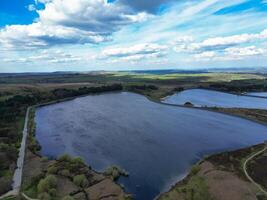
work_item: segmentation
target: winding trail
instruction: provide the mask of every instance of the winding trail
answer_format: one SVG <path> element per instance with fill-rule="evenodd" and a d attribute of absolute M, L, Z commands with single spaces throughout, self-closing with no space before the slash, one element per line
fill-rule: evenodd
<path fill-rule="evenodd" d="M 267 196 L 267 191 L 259 184 L 254 181 L 251 177 L 247 171 L 247 165 L 249 161 L 250 161 L 257 156 L 261 154 L 265 151 L 267 150 L 267 143 L 265 147 L 265 148 L 259 151 L 252 155 L 248 158 L 245 161 L 243 165 L 243 170 L 248 180 L 253 184 L 262 192 Z"/>
<path fill-rule="evenodd" d="M 19 152 L 19 155 L 17 161 L 17 167 L 16 169 L 13 177 L 12 190 L 5 194 L 1 196 L 0 195 L 0 199 L 2 199 L 11 196 L 16 196 L 19 194 L 21 186 L 22 180 L 22 175 L 24 162 L 25 156 L 26 144 L 28 133 L 28 128 L 29 114 L 31 107 L 28 107 L 27 110 L 25 117 L 23 133 L 23 135 Z"/>

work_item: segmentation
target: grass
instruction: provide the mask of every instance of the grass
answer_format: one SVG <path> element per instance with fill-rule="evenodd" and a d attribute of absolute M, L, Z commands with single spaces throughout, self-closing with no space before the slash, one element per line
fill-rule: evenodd
<path fill-rule="evenodd" d="M 138 84 L 143 85 L 155 85 L 159 89 L 153 90 L 146 89 L 135 91 L 153 99 L 159 99 L 165 96 L 173 93 L 176 87 L 180 87 L 189 88 L 193 87 L 208 86 L 212 83 L 219 83 L 223 85 L 235 86 L 239 87 L 240 86 L 246 88 L 247 85 L 259 85 L 259 87 L 267 83 L 266 76 L 262 75 L 252 74 L 224 73 L 211 73 L 189 74 L 166 74 L 162 75 L 144 74 L 137 74 L 131 73 L 117 72 L 115 73 L 93 75 L 86 74 L 48 75 L 35 76 L 29 75 L 17 77 L 0 77 L 0 102 L 11 98 L 15 95 L 30 95 L 37 96 L 46 101 L 52 97 L 51 91 L 55 89 L 76 89 L 85 86 L 97 86 L 105 84 L 120 83 L 126 88 L 130 85 Z M 15 127 L 18 134 L 21 134 L 24 123 L 24 113 L 23 116 L 18 116 L 14 122 L 6 125 L 13 128 Z M 198 184 L 203 184 L 202 180 L 197 179 L 193 181 Z M 32 147 L 38 150 L 38 144 L 32 143 Z M 18 139 L 15 145 L 18 149 L 20 140 Z M 30 138 L 34 141 L 34 134 L 30 134 Z M 37 189 L 32 188 L 32 192 Z M 32 127 L 34 127 L 34 123 L 32 123 Z M 20 107 L 19 109 L 24 110 Z"/>
<path fill-rule="evenodd" d="M 160 198 L 160 200 L 175 200 L 179 199 L 190 200 L 211 200 L 213 199 L 210 193 L 209 192 L 209 188 L 204 177 L 200 176 L 193 176 L 188 180 L 187 184 L 181 187 L 175 188 L 170 191 L 170 192 L 163 194 Z"/>
<path fill-rule="evenodd" d="M 139 79 L 150 80 L 158 80 L 156 81 L 165 80 L 180 80 L 194 78 L 204 78 L 203 81 L 215 82 L 220 81 L 226 81 L 228 82 L 234 80 L 256 79 L 264 79 L 265 77 L 261 75 L 249 74 L 226 73 L 209 73 L 189 74 L 180 74 L 182 73 L 172 74 L 159 75 L 149 74 L 137 74 L 125 73 L 121 72 L 123 73 L 115 73 L 112 75 L 113 77 L 127 79 L 125 78 L 132 79 L 136 79 L 141 80 Z"/>

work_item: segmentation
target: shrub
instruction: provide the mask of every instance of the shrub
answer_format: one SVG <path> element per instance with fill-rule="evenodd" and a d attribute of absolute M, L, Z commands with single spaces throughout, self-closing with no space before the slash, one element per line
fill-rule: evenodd
<path fill-rule="evenodd" d="M 195 165 L 191 168 L 191 172 L 194 176 L 195 175 L 200 171 L 200 167 L 197 163 L 197 165 Z"/>
<path fill-rule="evenodd" d="M 120 167 L 113 166 L 108 168 L 107 168 L 105 172 L 103 173 L 107 176 L 110 176 L 114 179 L 112 180 L 116 180 L 121 176 L 128 176 L 128 174 L 125 170 L 118 168 Z"/>
<path fill-rule="evenodd" d="M 82 159 L 78 157 L 73 159 L 72 159 L 71 163 L 70 168 L 72 171 L 77 171 L 81 168 L 85 166 L 85 165 Z"/>
<path fill-rule="evenodd" d="M 82 158 L 78 157 L 74 158 L 73 158 L 71 162 L 78 165 L 84 165 L 84 160 L 83 162 Z"/>
<path fill-rule="evenodd" d="M 50 189 L 55 188 L 56 188 L 57 184 L 57 180 L 55 176 L 51 175 L 49 175 L 45 178 L 40 180 L 40 181 L 37 187 L 38 193 L 49 192 Z"/>
<path fill-rule="evenodd" d="M 56 166 L 52 165 L 50 167 L 49 165 L 48 171 L 47 169 L 48 174 L 56 174 L 58 170 L 58 168 Z"/>
<path fill-rule="evenodd" d="M 61 171 L 60 170 L 60 175 L 67 177 L 69 177 L 71 175 L 69 171 L 70 170 L 65 169 Z"/>
<path fill-rule="evenodd" d="M 86 177 L 84 177 L 86 176 L 82 174 L 80 175 L 76 175 L 73 179 L 74 184 L 75 184 L 80 187 L 86 187 L 88 185 L 88 181 Z"/>
<path fill-rule="evenodd" d="M 65 154 L 61 156 L 58 158 L 58 161 L 61 161 L 64 162 L 62 161 L 67 162 L 71 162 L 72 159 L 71 158 L 68 154 Z"/>

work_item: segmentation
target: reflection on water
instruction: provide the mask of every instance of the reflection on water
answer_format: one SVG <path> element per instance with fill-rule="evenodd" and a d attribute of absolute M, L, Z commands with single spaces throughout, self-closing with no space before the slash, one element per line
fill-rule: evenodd
<path fill-rule="evenodd" d="M 111 93 L 80 98 L 70 101 L 39 108 L 36 113 L 37 133 L 37 139 L 42 147 L 42 155 L 56 157 L 64 153 L 81 157 L 96 170 L 103 170 L 111 165 L 117 165 L 129 172 L 130 176 L 119 180 L 125 187 L 128 192 L 133 193 L 138 200 L 151 200 L 164 189 L 169 188 L 171 184 L 188 171 L 191 165 L 200 159 L 205 155 L 226 150 L 231 150 L 259 143 L 267 139 L 267 128 L 262 125 L 238 118 L 221 114 L 193 109 L 168 106 L 154 103 L 139 95 L 131 93 L 125 92 L 121 93 Z"/>
<path fill-rule="evenodd" d="M 221 92 L 202 89 L 189 89 L 191 90 L 186 90 L 175 94 L 166 98 L 164 102 L 172 104 L 184 105 L 186 102 L 190 102 L 197 106 L 222 107 L 231 108 L 235 107 L 236 108 L 248 108 L 267 109 L 267 99 L 261 98 L 251 97 L 239 95 L 235 95 L 227 93 Z"/>
<path fill-rule="evenodd" d="M 251 93 L 246 93 L 249 95 L 262 97 L 266 97 L 267 99 L 267 92 L 249 92 Z"/>

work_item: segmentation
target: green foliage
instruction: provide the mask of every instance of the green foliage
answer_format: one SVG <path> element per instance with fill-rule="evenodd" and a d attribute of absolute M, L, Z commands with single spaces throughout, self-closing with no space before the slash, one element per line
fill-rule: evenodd
<path fill-rule="evenodd" d="M 70 163 L 69 166 L 72 171 L 76 171 L 81 168 L 85 166 L 85 164 L 81 158 L 79 157 L 75 157 L 77 158 L 73 158 Z"/>
<path fill-rule="evenodd" d="M 191 168 L 191 173 L 192 175 L 196 175 L 200 170 L 200 165 L 197 164 L 195 165 Z"/>
<path fill-rule="evenodd" d="M 85 165 L 83 159 L 79 157 L 76 157 L 72 159 L 71 162 L 71 163 L 79 165 Z"/>
<path fill-rule="evenodd" d="M 66 169 L 65 169 L 61 171 L 60 172 L 59 174 L 63 176 L 67 177 L 71 176 L 70 171 Z"/>
<path fill-rule="evenodd" d="M 80 174 L 82 175 L 76 175 L 73 179 L 74 184 L 75 184 L 80 187 L 84 188 L 84 187 L 88 186 L 88 181 L 84 174 Z"/>
<path fill-rule="evenodd" d="M 199 176 L 195 176 L 191 178 L 189 182 L 184 189 L 186 198 L 186 200 L 212 200 L 212 198 L 208 190 L 208 187 L 206 183 L 204 178 Z"/>
<path fill-rule="evenodd" d="M 54 165 L 52 165 L 48 167 L 47 173 L 50 174 L 56 174 L 58 170 L 58 168 Z"/>
<path fill-rule="evenodd" d="M 104 173 L 106 176 L 110 176 L 114 179 L 112 180 L 116 180 L 121 176 L 128 176 L 128 174 L 125 170 L 121 169 L 120 168 L 116 166 L 112 166 L 112 167 L 107 168 Z"/>
<path fill-rule="evenodd" d="M 58 161 L 63 162 L 71 162 L 72 158 L 67 154 L 65 154 L 61 156 L 58 158 Z"/>
<path fill-rule="evenodd" d="M 48 191 L 51 189 L 56 188 L 57 184 L 57 180 L 55 176 L 53 175 L 49 175 L 43 179 L 41 179 L 37 187 L 38 193 L 50 192 Z"/>

